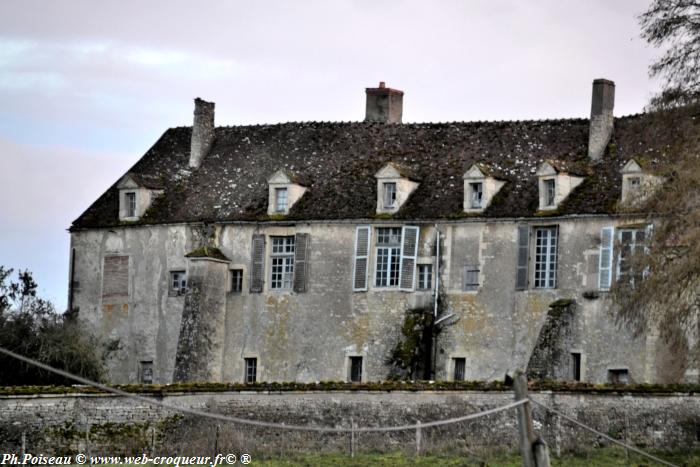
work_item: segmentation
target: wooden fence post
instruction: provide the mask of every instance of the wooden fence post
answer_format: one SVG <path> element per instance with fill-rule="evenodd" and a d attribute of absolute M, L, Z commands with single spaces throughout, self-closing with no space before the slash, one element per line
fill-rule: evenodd
<path fill-rule="evenodd" d="M 530 403 L 527 402 L 517 407 L 519 431 L 519 440 L 520 448 L 523 460 L 523 467 L 537 467 L 533 452 L 533 444 L 535 440 L 532 418 L 532 409 Z M 527 378 L 522 371 L 517 370 L 514 376 L 514 383 L 515 401 L 528 400 Z"/>
<path fill-rule="evenodd" d="M 420 424 L 421 426 L 421 421 L 417 419 L 416 438 L 416 457 L 419 457 L 421 454 L 421 448 L 422 434 Z"/>

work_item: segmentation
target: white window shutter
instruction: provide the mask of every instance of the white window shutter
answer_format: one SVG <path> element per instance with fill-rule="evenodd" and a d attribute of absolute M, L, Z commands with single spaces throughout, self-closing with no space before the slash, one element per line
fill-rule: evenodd
<path fill-rule="evenodd" d="M 250 293 L 260 293 L 263 291 L 264 281 L 265 257 L 265 235 L 259 234 L 254 234 L 252 238 L 251 264 L 250 275 Z"/>
<path fill-rule="evenodd" d="M 516 290 L 526 290 L 528 286 L 529 256 L 529 237 L 530 229 L 528 225 L 520 225 L 517 227 L 518 239 L 518 244 L 516 274 Z"/>
<path fill-rule="evenodd" d="M 614 227 L 604 227 L 601 231 L 601 241 L 599 259 L 599 289 L 603 290 L 607 290 L 611 287 L 612 279 L 613 244 L 614 242 Z"/>
<path fill-rule="evenodd" d="M 402 242 L 399 281 L 399 290 L 412 291 L 415 289 L 415 274 L 419 236 L 419 227 L 413 226 L 404 226 L 402 229 Z"/>
<path fill-rule="evenodd" d="M 366 291 L 368 288 L 368 274 L 369 252 L 371 241 L 371 228 L 368 226 L 358 226 L 356 230 L 354 267 L 353 276 L 353 291 Z"/>
<path fill-rule="evenodd" d="M 305 233 L 298 233 L 295 237 L 295 259 L 294 266 L 293 289 L 296 293 L 306 292 L 308 262 L 309 234 Z"/>

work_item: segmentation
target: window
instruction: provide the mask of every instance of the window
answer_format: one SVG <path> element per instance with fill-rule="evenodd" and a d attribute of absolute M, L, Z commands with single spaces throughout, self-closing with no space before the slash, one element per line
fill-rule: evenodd
<path fill-rule="evenodd" d="M 136 192 L 125 192 L 125 197 L 126 217 L 136 217 Z"/>
<path fill-rule="evenodd" d="M 634 229 L 618 229 L 618 238 L 620 245 L 620 251 L 618 256 L 617 269 L 618 280 L 626 280 L 632 285 L 637 282 L 641 281 L 645 273 L 634 266 L 635 255 L 644 254 L 646 249 L 647 235 L 647 228 L 636 228 Z"/>
<path fill-rule="evenodd" d="M 349 368 L 349 381 L 358 383 L 362 381 L 362 365 L 363 357 L 359 356 L 349 356 L 350 363 Z"/>
<path fill-rule="evenodd" d="M 384 193 L 383 194 L 384 208 L 394 208 L 396 205 L 396 182 L 387 182 L 383 184 Z"/>
<path fill-rule="evenodd" d="M 287 188 L 275 188 L 275 211 L 279 213 L 283 213 L 287 211 L 288 203 L 288 193 Z"/>
<path fill-rule="evenodd" d="M 463 291 L 470 291 L 477 290 L 479 285 L 479 270 L 478 266 L 468 265 L 463 267 Z"/>
<path fill-rule="evenodd" d="M 432 287 L 432 264 L 422 264 L 418 266 L 418 289 L 425 290 L 430 290 Z"/>
<path fill-rule="evenodd" d="M 629 369 L 608 369 L 608 379 L 611 384 L 623 385 L 629 383 Z"/>
<path fill-rule="evenodd" d="M 577 352 L 571 352 L 572 372 L 572 379 L 575 381 L 581 381 L 581 353 Z"/>
<path fill-rule="evenodd" d="M 140 361 L 140 380 L 141 384 L 153 384 L 153 361 Z"/>
<path fill-rule="evenodd" d="M 455 381 L 465 381 L 466 358 L 453 358 L 453 366 L 454 370 L 453 379 Z"/>
<path fill-rule="evenodd" d="M 376 275 L 375 286 L 380 287 L 391 287 L 398 286 L 401 248 L 402 228 L 377 228 L 376 268 Z"/>
<path fill-rule="evenodd" d="M 479 182 L 469 183 L 470 191 L 470 208 L 483 208 L 483 183 Z"/>
<path fill-rule="evenodd" d="M 231 292 L 234 293 L 240 294 L 242 291 L 243 273 L 243 269 L 232 269 L 231 272 Z"/>
<path fill-rule="evenodd" d="M 244 382 L 248 384 L 256 383 L 257 377 L 257 358 L 245 358 L 245 369 Z"/>
<path fill-rule="evenodd" d="M 535 228 L 535 235 L 536 240 L 535 251 L 535 277 L 534 275 L 535 288 L 556 288 L 557 248 L 557 227 L 546 227 L 544 228 Z"/>
<path fill-rule="evenodd" d="M 170 295 L 184 295 L 186 292 L 187 284 L 186 275 L 185 271 L 170 271 Z"/>
<path fill-rule="evenodd" d="M 545 179 L 544 182 L 545 194 L 544 192 L 545 198 L 545 206 L 555 206 L 555 179 Z"/>
<path fill-rule="evenodd" d="M 639 177 L 629 177 L 628 182 L 631 189 L 637 189 L 640 187 L 641 183 L 641 178 Z"/>
<path fill-rule="evenodd" d="M 272 236 L 272 251 L 271 258 L 272 262 L 271 281 L 271 289 L 276 289 L 280 290 L 291 289 L 293 284 L 295 244 L 295 236 Z"/>

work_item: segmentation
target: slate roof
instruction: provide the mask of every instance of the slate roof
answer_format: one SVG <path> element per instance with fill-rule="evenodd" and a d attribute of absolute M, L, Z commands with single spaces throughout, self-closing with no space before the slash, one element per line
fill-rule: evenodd
<path fill-rule="evenodd" d="M 530 121 L 399 124 L 311 122 L 222 127 L 215 128 L 215 142 L 197 170 L 188 168 L 191 126 L 168 129 L 129 172 L 165 190 L 138 223 L 170 223 L 194 221 L 259 221 L 272 220 L 266 215 L 268 196 L 267 179 L 280 168 L 297 175 L 308 189 L 285 218 L 291 220 L 370 219 L 376 217 L 376 172 L 388 162 L 393 162 L 420 180 L 420 185 L 393 218 L 423 220 L 474 217 L 463 213 L 463 175 L 474 163 L 485 164 L 506 183 L 482 217 L 490 218 L 534 216 L 539 206 L 535 170 L 544 160 L 556 160 L 574 172 L 585 174 L 585 179 L 554 213 L 559 215 L 612 213 L 621 191 L 620 169 L 632 157 L 654 166 L 662 166 L 676 137 L 671 129 L 657 125 L 649 113 L 615 119 L 615 131 L 607 152 L 598 162 L 587 159 L 589 119 L 573 119 Z M 118 191 L 115 183 L 74 222 L 71 229 L 118 226 Z M 692 126 L 697 131 L 697 117 Z"/>

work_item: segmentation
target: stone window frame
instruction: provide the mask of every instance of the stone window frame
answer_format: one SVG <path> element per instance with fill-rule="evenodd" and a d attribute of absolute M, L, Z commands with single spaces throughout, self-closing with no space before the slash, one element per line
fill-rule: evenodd
<path fill-rule="evenodd" d="M 450 370 L 449 377 L 451 381 L 466 381 L 466 357 L 458 355 L 450 356 Z M 457 371 L 460 370 L 459 365 L 461 363 L 461 380 L 456 377 L 458 376 Z"/>
<path fill-rule="evenodd" d="M 392 182 L 382 182 L 382 193 L 383 203 L 384 209 L 395 209 L 397 206 L 397 186 L 396 182 L 390 181 Z"/>
<path fill-rule="evenodd" d="M 551 207 L 556 205 L 556 180 L 555 176 L 550 178 L 546 178 L 542 180 L 543 186 L 544 206 Z"/>
<path fill-rule="evenodd" d="M 380 289 L 395 288 L 399 287 L 401 261 L 402 227 L 384 226 L 379 227 L 375 227 L 376 232 L 374 236 L 375 240 L 374 250 L 375 254 L 374 269 L 374 287 Z M 386 251 L 386 269 L 381 269 L 382 274 L 380 277 L 380 257 L 385 256 L 383 251 Z M 390 240 L 393 238 L 397 238 L 396 242 L 386 241 L 387 237 Z M 395 278 L 392 274 L 392 270 L 395 266 Z M 398 238 L 395 232 L 398 231 Z"/>
<path fill-rule="evenodd" d="M 480 181 L 473 181 L 468 184 L 469 188 L 469 192 L 470 206 L 471 209 L 483 209 L 484 199 L 484 183 Z"/>
<path fill-rule="evenodd" d="M 169 271 L 168 292 L 168 296 L 182 296 L 186 294 L 187 288 L 187 271 L 184 269 L 175 269 Z M 180 274 L 184 276 L 184 280 L 181 278 L 177 278 L 179 282 L 179 286 L 175 289 L 174 284 L 176 279 L 175 275 L 180 275 Z"/>
<path fill-rule="evenodd" d="M 631 374 L 629 367 L 625 366 L 613 366 L 607 368 L 607 373 L 606 377 L 609 384 L 626 385 L 632 383 Z M 620 381 L 622 375 L 626 381 Z"/>
<path fill-rule="evenodd" d="M 423 291 L 427 291 L 432 290 L 433 284 L 433 263 L 418 263 L 417 266 L 417 285 L 416 290 Z"/>
<path fill-rule="evenodd" d="M 244 267 L 240 266 L 234 266 L 229 269 L 229 293 L 237 295 L 241 295 L 244 289 L 245 271 Z M 239 278 L 237 282 L 236 281 L 235 277 L 239 272 Z M 238 283 L 239 287 L 237 289 L 234 285 Z"/>
<path fill-rule="evenodd" d="M 624 280 L 629 273 L 622 270 L 622 263 L 624 260 L 624 253 L 626 248 L 630 249 L 632 255 L 641 253 L 645 253 L 649 251 L 649 244 L 650 238 L 653 232 L 653 224 L 648 224 L 644 225 L 636 225 L 620 226 L 616 228 L 614 232 L 615 236 L 614 247 L 616 253 L 614 257 L 615 265 L 615 277 L 617 281 Z M 626 234 L 631 234 L 632 239 L 631 243 L 625 244 L 623 238 Z M 634 274 L 629 277 L 629 283 L 633 288 L 636 280 Z M 641 280 L 648 274 L 647 270 L 641 272 Z M 644 237 L 641 242 L 637 242 L 640 232 Z"/>
<path fill-rule="evenodd" d="M 346 357 L 346 381 L 350 383 L 354 383 L 359 384 L 366 380 L 365 372 L 366 368 L 364 359 L 364 355 L 360 354 L 347 354 Z M 354 379 L 356 367 L 353 365 L 358 362 L 359 360 L 359 379 Z"/>
<path fill-rule="evenodd" d="M 292 291 L 294 282 L 295 251 L 296 247 L 295 242 L 296 238 L 295 235 L 270 235 L 270 291 Z"/>
<path fill-rule="evenodd" d="M 480 286 L 480 268 L 478 264 L 465 264 L 462 268 L 462 292 L 473 292 L 478 290 Z"/>
<path fill-rule="evenodd" d="M 154 376 L 154 364 L 153 360 L 140 360 L 139 363 L 139 384 L 154 384 L 155 379 Z"/>
<path fill-rule="evenodd" d="M 531 244 L 534 259 L 532 269 L 532 283 L 534 289 L 556 289 L 558 286 L 558 271 L 559 261 L 558 257 L 559 247 L 559 230 L 558 225 L 548 225 L 544 226 L 532 226 Z M 538 233 L 547 231 L 554 232 L 553 239 L 549 235 L 545 240 L 547 241 L 542 245 L 538 245 Z M 547 251 L 537 252 L 540 247 L 547 249 Z M 551 248 L 553 248 L 554 260 L 551 259 Z M 544 253 L 543 261 L 538 257 Z M 544 266 L 544 271 L 538 268 Z M 544 274 L 544 276 L 538 276 L 538 274 Z"/>
<path fill-rule="evenodd" d="M 126 218 L 137 218 L 137 195 L 136 191 L 124 191 L 125 215 Z"/>
<path fill-rule="evenodd" d="M 288 211 L 289 191 L 287 187 L 275 187 L 275 213 L 287 213 Z"/>
<path fill-rule="evenodd" d="M 243 375 L 243 382 L 246 384 L 256 384 L 259 380 L 259 375 L 258 368 L 259 370 L 258 360 L 259 360 L 257 356 L 244 356 Z"/>

